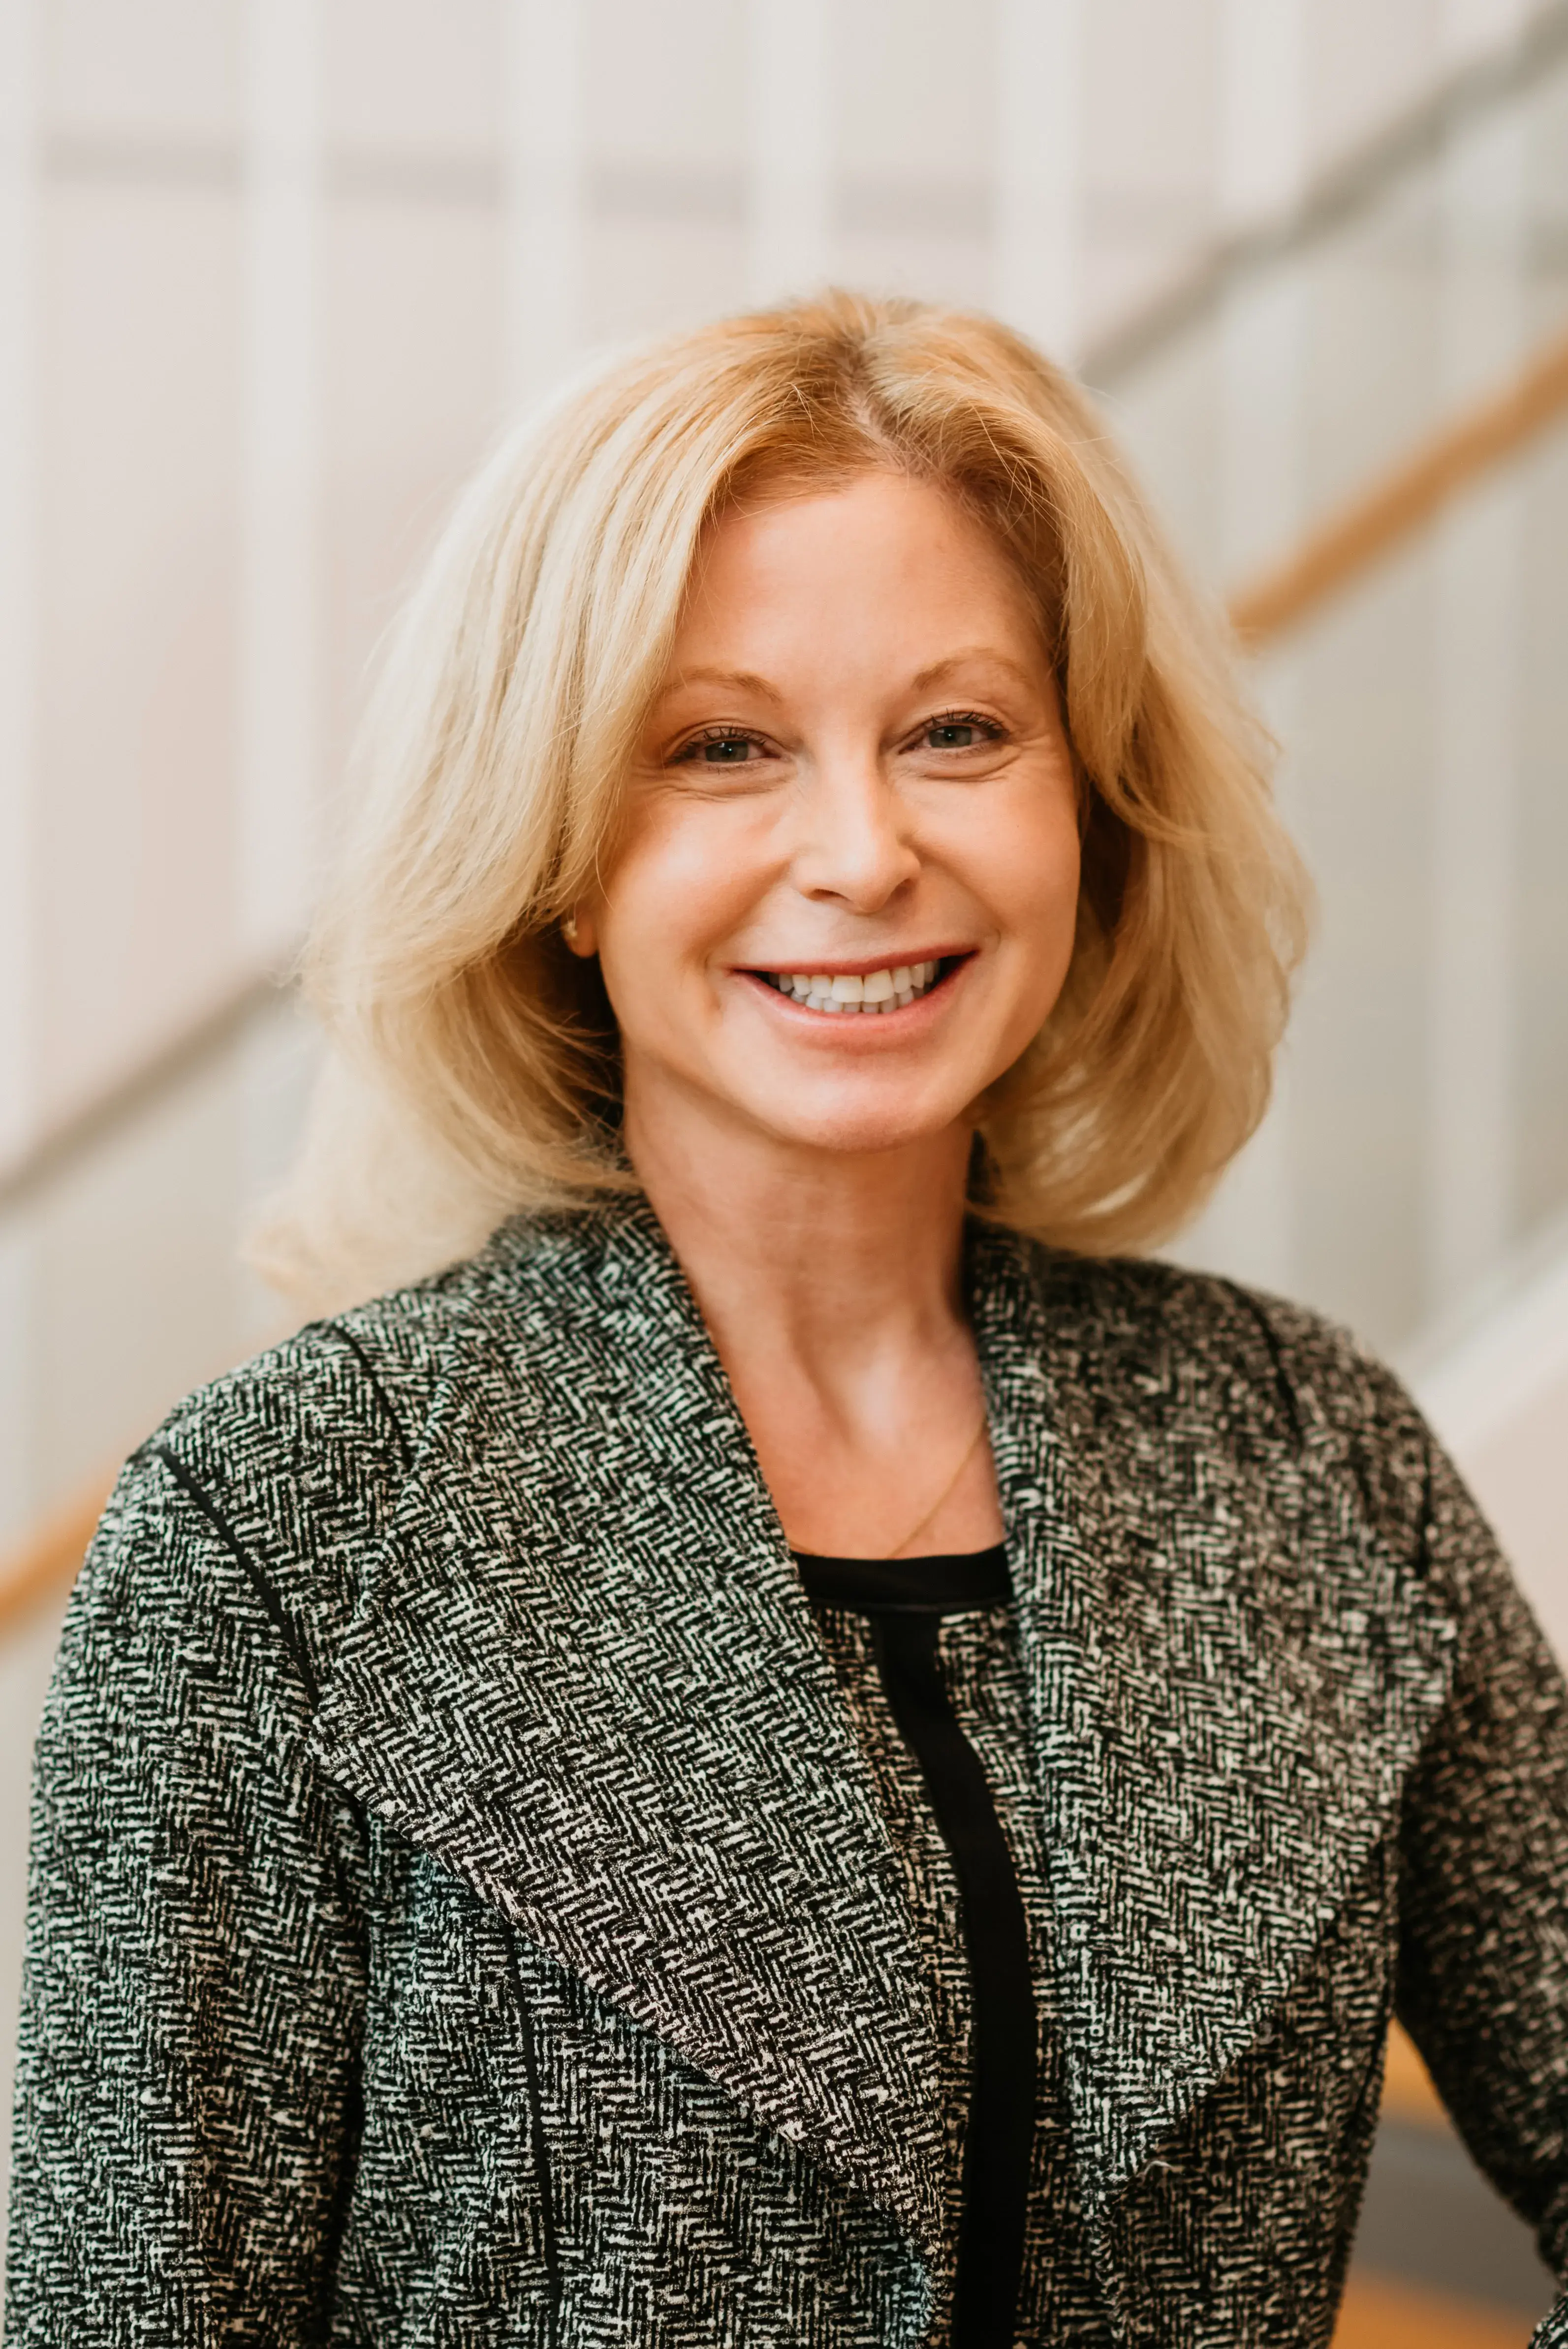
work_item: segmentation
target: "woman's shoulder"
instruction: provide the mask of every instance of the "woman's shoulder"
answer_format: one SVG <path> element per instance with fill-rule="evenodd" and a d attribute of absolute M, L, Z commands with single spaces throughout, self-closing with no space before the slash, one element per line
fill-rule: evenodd
<path fill-rule="evenodd" d="M 1069 1328 L 1076 1341 L 1108 1361 L 1147 1364 L 1183 1358 L 1195 1366 L 1234 1366 L 1239 1347 L 1252 1370 L 1267 1364 L 1275 1380 L 1286 1375 L 1293 1390 L 1309 1390 L 1319 1406 L 1339 1417 L 1376 1407 L 1379 1392 L 1397 1383 L 1394 1373 L 1348 1327 L 1321 1311 L 1262 1288 L 1154 1256 L 1094 1256 L 1070 1253 L 1043 1241 L 1019 1241 L 1033 1284 L 1056 1328 Z"/>
<path fill-rule="evenodd" d="M 116 1485 L 78 1588 L 74 1614 L 105 1609 L 168 1614 L 171 1630 L 192 1604 L 203 1610 L 219 1584 L 249 1586 L 312 1673 L 312 1659 L 328 1654 L 354 1606 L 367 1557 L 388 1525 L 418 1451 L 421 1433 L 454 1333 L 472 1311 L 478 1260 L 306 1325 L 185 1395 L 129 1458 Z"/>
<path fill-rule="evenodd" d="M 1043 1403 L 1113 1508 L 1166 1528 L 1184 1527 L 1197 1556 L 1219 1528 L 1251 1527 L 1245 1547 L 1253 1560 L 1292 1560 L 1284 1588 L 1309 1565 L 1320 1603 L 1363 1613 L 1379 1591 L 1389 1604 L 1469 1618 L 1479 1598 L 1499 1587 L 1496 1545 L 1414 1401 L 1395 1371 L 1332 1317 L 1256 1288 L 1155 1258 L 1087 1258 L 1025 1243 L 1033 1331 L 1046 1367 Z"/>
<path fill-rule="evenodd" d="M 521 1381 L 544 1336 L 582 1290 L 581 1275 L 595 1250 L 594 1219 L 545 1215 L 505 1223 L 475 1254 L 426 1278 L 309 1323 L 186 1395 L 130 1459 L 118 1498 L 148 1486 L 205 1513 L 212 1527 L 238 1548 L 265 1553 L 283 1573 L 329 1582 L 331 1562 L 373 1540 L 412 1469 L 438 1396 L 495 1344 L 498 1327 L 504 1321 Z"/>
<path fill-rule="evenodd" d="M 397 1482 L 411 1464 L 436 1389 L 466 1339 L 478 1345 L 504 1289 L 514 1319 L 526 1323 L 552 1283 L 548 1261 L 565 1237 L 559 1218 L 517 1218 L 501 1227 L 476 1253 L 433 1274 L 310 1322 L 190 1392 L 172 1410 L 134 1459 L 172 1451 L 232 1494 L 253 1489 L 256 1498 L 279 1481 L 323 1504 L 342 1491 Z"/>
<path fill-rule="evenodd" d="M 286 1746 L 303 1735 L 360 1602 L 373 1597 L 377 1567 L 443 1405 L 471 1388 L 483 1397 L 487 1365 L 509 1356 L 517 1387 L 550 1373 L 551 1347 L 538 1343 L 575 1289 L 571 1270 L 591 1270 L 592 1237 L 555 1217 L 506 1225 L 475 1256 L 404 1288 L 312 1322 L 187 1394 L 128 1459 L 111 1495 L 68 1608 L 47 1713 L 52 1733 L 99 1738 L 114 1711 L 104 1700 L 113 1689 L 153 1691 L 165 1711 L 187 1705 L 189 1677 L 245 1691 L 247 1717 Z"/>
<path fill-rule="evenodd" d="M 1084 1382 L 1116 1406 L 1168 1430 L 1178 1422 L 1195 1441 L 1231 1450 L 1262 1448 L 1296 1463 L 1337 1464 L 1351 1478 L 1358 1500 L 1381 1517 L 1407 1520 L 1428 1475 L 1432 1439 L 1418 1408 L 1397 1373 L 1353 1331 L 1330 1316 L 1262 1288 L 1156 1257 L 1081 1257 L 1031 1243 L 1031 1268 L 1053 1340 L 1069 1347 Z"/>

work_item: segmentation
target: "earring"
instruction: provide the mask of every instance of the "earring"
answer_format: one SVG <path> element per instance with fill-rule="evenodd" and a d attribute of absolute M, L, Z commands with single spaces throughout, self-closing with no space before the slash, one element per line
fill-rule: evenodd
<path fill-rule="evenodd" d="M 578 929 L 577 916 L 575 911 L 564 918 L 560 926 L 563 936 L 570 947 L 576 943 Z"/>

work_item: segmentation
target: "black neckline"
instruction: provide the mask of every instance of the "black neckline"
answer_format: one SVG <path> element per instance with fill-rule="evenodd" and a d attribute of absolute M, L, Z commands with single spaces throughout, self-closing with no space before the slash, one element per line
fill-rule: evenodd
<path fill-rule="evenodd" d="M 844 1558 L 793 1552 L 807 1597 L 816 1605 L 870 1614 L 947 1615 L 1007 1605 L 1013 1599 L 1004 1543 L 978 1551 L 891 1559 Z"/>
<path fill-rule="evenodd" d="M 1039 2046 L 1028 1921 L 1010 1847 L 983 1764 L 954 1712 L 940 1646 L 943 1618 L 1005 1604 L 1012 1599 L 1003 1544 L 975 1553 L 887 1560 L 829 1558 L 794 1553 L 805 1590 L 815 1605 L 843 1609 L 867 1616 L 873 1654 L 894 1723 L 923 1776 L 936 1825 L 952 1857 L 972 1994 L 971 2074 L 962 2161 L 962 2189 L 950 2339 L 951 2349 L 993 2349 L 1014 2339 L 1029 2207 Z"/>

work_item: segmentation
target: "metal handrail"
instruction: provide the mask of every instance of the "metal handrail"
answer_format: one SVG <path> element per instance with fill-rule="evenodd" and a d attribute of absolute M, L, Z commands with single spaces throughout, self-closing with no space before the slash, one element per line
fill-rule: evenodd
<path fill-rule="evenodd" d="M 1291 203 L 1277 213 L 1216 243 L 1155 296 L 1091 346 L 1081 370 L 1093 386 L 1109 391 L 1221 305 L 1240 285 L 1307 252 L 1370 211 L 1391 185 L 1437 155 L 1450 137 L 1519 97 L 1568 54 L 1568 0 L 1549 0 L 1512 36 L 1462 66 L 1362 141 L 1346 150 Z"/>
<path fill-rule="evenodd" d="M 277 970 L 269 969 L 244 976 L 124 1073 L 50 1125 L 36 1142 L 0 1166 L 0 1216 L 21 1207 L 117 1132 L 223 1053 L 262 1010 L 283 1000 L 288 979 Z"/>

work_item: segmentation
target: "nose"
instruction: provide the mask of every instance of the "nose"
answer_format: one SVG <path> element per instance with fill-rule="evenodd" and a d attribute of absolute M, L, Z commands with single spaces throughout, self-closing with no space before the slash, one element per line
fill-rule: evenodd
<path fill-rule="evenodd" d="M 847 754 L 824 758 L 817 763 L 797 805 L 798 834 L 793 858 L 793 878 L 804 895 L 835 900 L 858 913 L 877 913 L 919 873 L 919 857 L 911 835 L 911 814 L 877 756 Z"/>

